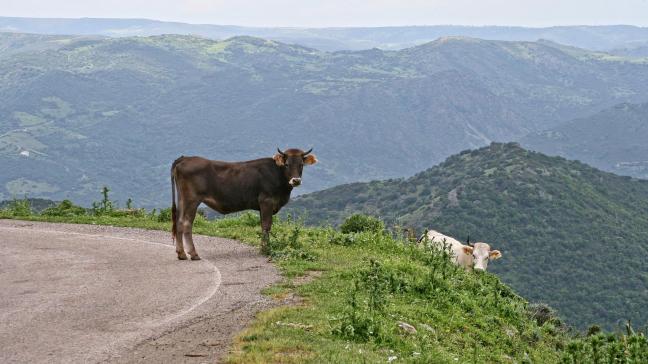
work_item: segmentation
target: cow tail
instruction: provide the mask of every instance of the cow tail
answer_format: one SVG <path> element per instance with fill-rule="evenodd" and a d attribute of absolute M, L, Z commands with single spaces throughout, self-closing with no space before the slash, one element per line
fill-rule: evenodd
<path fill-rule="evenodd" d="M 172 198 L 171 213 L 172 227 L 171 231 L 174 242 L 176 238 L 177 228 L 177 216 L 176 197 L 175 168 L 177 163 L 177 159 L 173 164 L 171 170 L 171 189 L 172 195 L 171 193 Z"/>

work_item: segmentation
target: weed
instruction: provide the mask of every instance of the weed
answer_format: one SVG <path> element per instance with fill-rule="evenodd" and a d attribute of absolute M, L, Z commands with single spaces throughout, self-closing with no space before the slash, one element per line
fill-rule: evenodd
<path fill-rule="evenodd" d="M 369 216 L 360 214 L 354 214 L 346 219 L 340 227 L 340 231 L 344 233 L 373 232 L 382 232 L 385 228 L 384 223 L 380 220 L 374 217 Z"/>
<path fill-rule="evenodd" d="M 55 206 L 45 209 L 41 214 L 45 216 L 58 217 L 69 217 L 82 216 L 87 214 L 87 210 L 85 208 L 75 205 L 69 200 L 63 200 L 62 202 Z"/>
<path fill-rule="evenodd" d="M 315 260 L 315 255 L 307 250 L 304 246 L 300 238 L 300 236 L 304 227 L 301 223 L 294 222 L 296 223 L 292 223 L 291 229 L 286 233 L 276 232 L 272 232 L 270 240 L 266 245 L 267 253 L 272 259 L 299 259 L 309 261 Z"/>

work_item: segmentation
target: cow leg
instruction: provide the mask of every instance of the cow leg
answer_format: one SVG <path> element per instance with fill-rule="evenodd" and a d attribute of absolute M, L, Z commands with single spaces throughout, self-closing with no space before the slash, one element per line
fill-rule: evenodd
<path fill-rule="evenodd" d="M 180 195 L 178 201 L 176 227 L 175 244 L 176 252 L 179 260 L 187 260 L 187 256 L 184 250 L 183 241 L 183 231 L 184 231 L 182 222 L 183 220 L 183 215 L 185 210 L 183 201 Z"/>
<path fill-rule="evenodd" d="M 260 216 L 261 220 L 262 232 L 261 250 L 262 254 L 266 254 L 270 253 L 268 245 L 269 244 L 271 227 L 272 226 L 273 208 L 271 204 L 267 203 L 262 203 L 260 207 Z"/>
<path fill-rule="evenodd" d="M 187 260 L 187 256 L 185 253 L 183 243 L 183 234 L 184 228 L 183 230 L 182 218 L 178 218 L 176 234 L 175 239 L 175 246 L 177 255 L 179 260 Z"/>
<path fill-rule="evenodd" d="M 198 206 L 201 203 L 198 201 L 190 201 L 184 204 L 180 222 L 179 222 L 182 229 L 182 239 L 184 243 L 187 247 L 188 253 L 192 260 L 201 260 L 197 253 L 193 242 L 192 233 L 193 222 L 194 222 Z"/>

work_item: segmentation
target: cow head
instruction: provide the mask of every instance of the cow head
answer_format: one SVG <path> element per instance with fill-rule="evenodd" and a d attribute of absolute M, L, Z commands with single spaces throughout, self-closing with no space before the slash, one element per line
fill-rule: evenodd
<path fill-rule="evenodd" d="M 306 152 L 305 152 L 300 149 L 288 149 L 282 152 L 278 147 L 277 152 L 273 158 L 277 166 L 278 166 L 282 169 L 287 180 L 291 187 L 298 187 L 301 183 L 301 178 L 304 164 L 311 165 L 317 163 L 315 155 L 311 154 L 312 148 Z"/>
<path fill-rule="evenodd" d="M 489 261 L 499 259 L 502 255 L 500 251 L 496 250 L 491 250 L 490 246 L 485 243 L 479 242 L 471 246 L 463 246 L 464 253 L 468 255 L 472 255 L 473 261 L 473 269 L 479 271 L 486 271 Z"/>

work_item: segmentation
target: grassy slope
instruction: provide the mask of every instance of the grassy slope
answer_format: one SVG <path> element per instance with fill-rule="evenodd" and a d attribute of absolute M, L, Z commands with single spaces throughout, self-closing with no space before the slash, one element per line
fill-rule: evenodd
<path fill-rule="evenodd" d="M 552 323 L 540 327 L 526 315 L 526 301 L 515 294 L 494 275 L 466 273 L 441 264 L 429 254 L 395 240 L 385 234 L 368 232 L 354 235 L 343 235 L 328 228 L 304 228 L 288 221 L 275 224 L 275 261 L 286 276 L 284 283 L 268 289 L 267 293 L 280 299 L 293 295 L 302 297 L 301 302 L 291 306 L 283 306 L 260 314 L 252 326 L 239 336 L 229 362 L 235 363 L 264 362 L 385 362 L 389 356 L 397 356 L 400 361 L 413 362 L 461 362 L 484 362 L 521 361 L 528 356 L 534 362 L 557 362 L 565 336 Z M 374 278 L 383 283 L 380 297 L 385 297 L 384 307 L 372 316 L 367 301 L 371 292 L 361 288 L 356 292 L 357 312 L 360 322 L 373 322 L 375 334 L 365 339 L 349 335 L 350 300 L 354 281 L 359 281 L 361 286 L 368 280 L 357 278 L 373 273 L 368 269 L 370 258 L 379 261 L 381 265 Z M 233 238 L 257 245 L 258 241 L 258 219 L 253 214 L 237 218 L 208 222 L 201 220 L 194 226 L 197 233 Z M 20 218 L 65 222 L 100 224 L 168 230 L 169 225 L 147 217 L 107 217 L 81 216 L 64 218 L 32 216 Z M 322 271 L 322 276 L 302 285 L 294 285 L 291 278 L 304 275 L 311 271 Z M 417 326 L 418 334 L 403 334 L 397 327 L 399 320 Z M 299 232 L 297 244 L 289 242 L 296 228 Z M 361 325 L 356 322 L 355 333 L 361 332 Z M 279 247 L 283 243 L 293 247 Z M 9 217 L 5 211 L 0 217 Z M 420 324 L 430 325 L 428 330 Z"/>
<path fill-rule="evenodd" d="M 291 210 L 307 213 L 311 222 L 337 222 L 355 211 L 376 215 L 395 225 L 433 228 L 464 239 L 469 234 L 473 241 L 484 241 L 503 251 L 504 258 L 488 267 L 528 299 L 550 303 L 572 324 L 582 328 L 595 322 L 611 329 L 627 318 L 640 325 L 648 324 L 648 311 L 644 310 L 648 297 L 648 274 L 645 263 L 648 250 L 648 182 L 602 172 L 580 163 L 527 151 L 514 144 L 494 144 L 488 147 L 455 155 L 440 165 L 407 179 L 382 181 L 345 185 L 297 198 L 290 206 Z"/>

